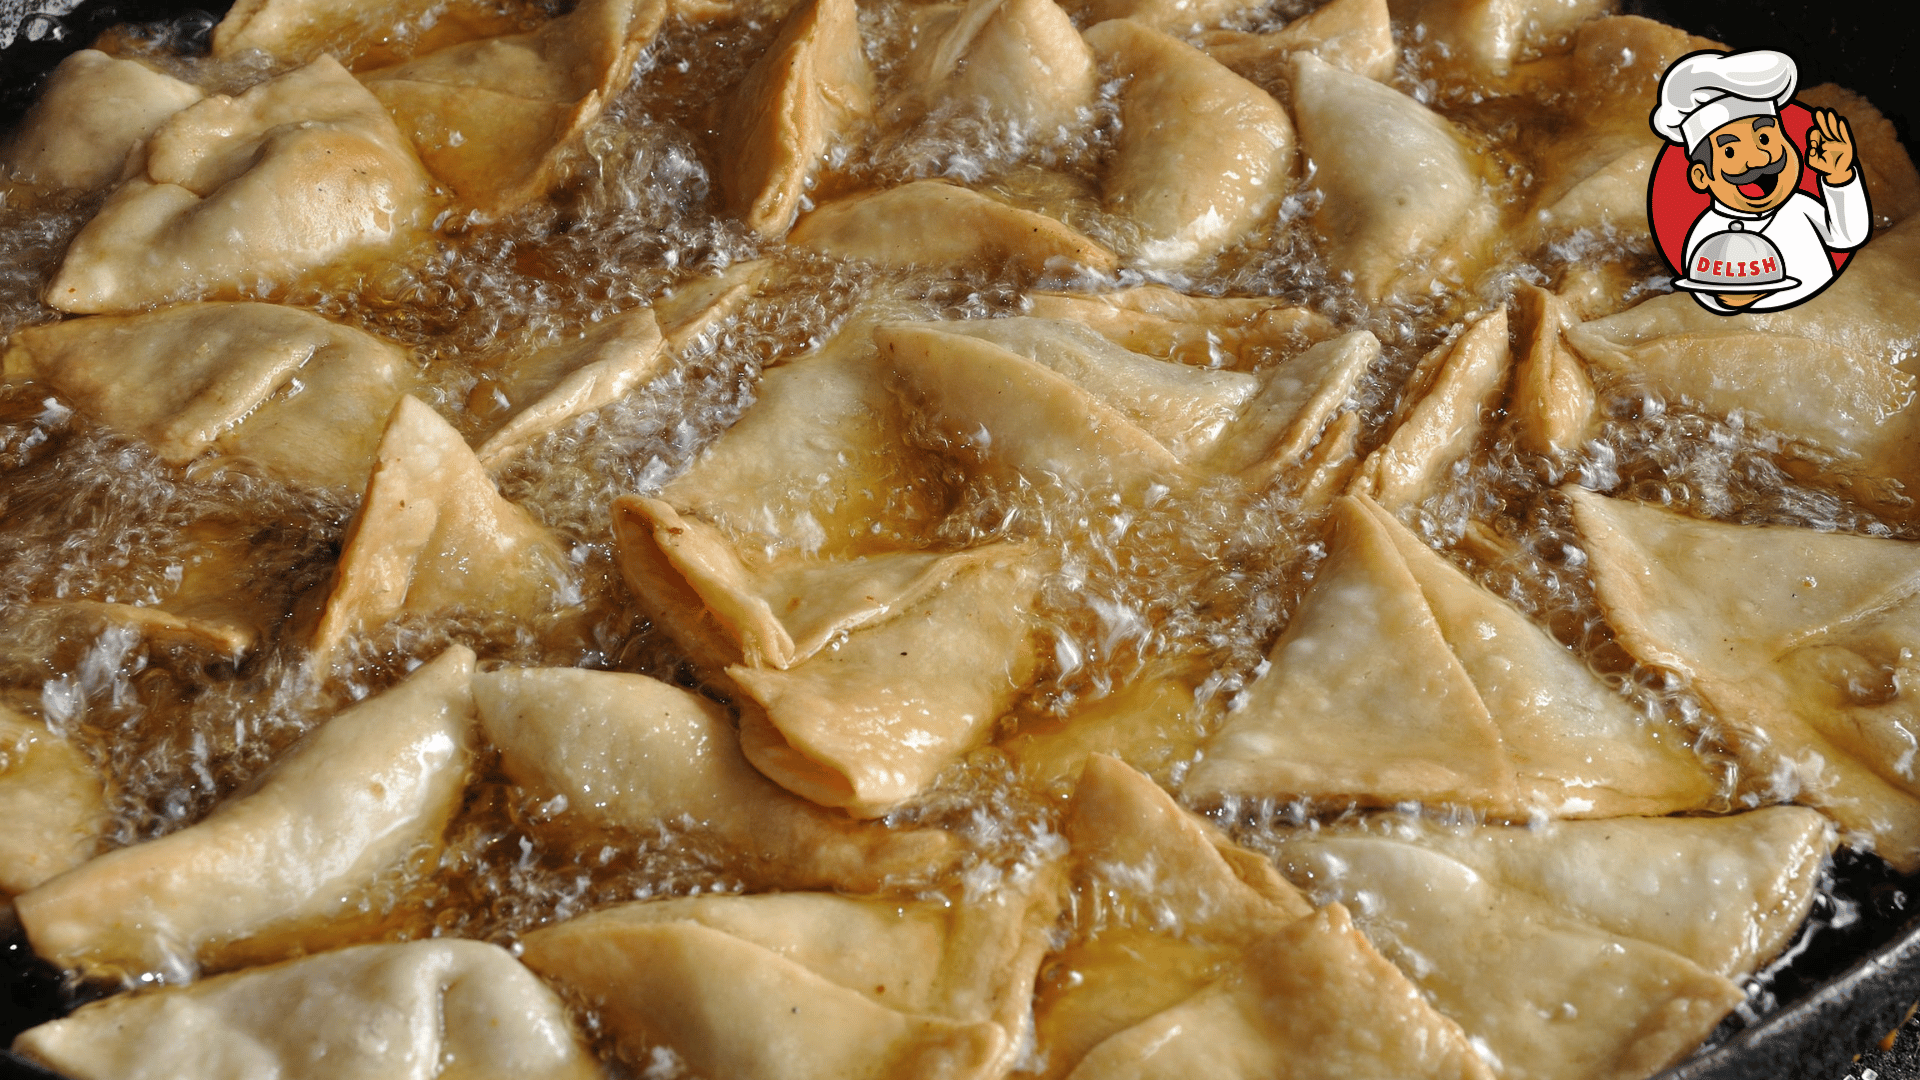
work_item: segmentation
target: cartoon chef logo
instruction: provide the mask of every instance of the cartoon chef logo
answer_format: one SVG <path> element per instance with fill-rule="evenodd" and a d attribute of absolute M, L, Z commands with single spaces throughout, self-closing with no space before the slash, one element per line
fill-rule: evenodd
<path fill-rule="evenodd" d="M 1670 144 L 1656 164 L 1649 187 L 1649 216 L 1662 253 L 1679 274 L 1674 286 L 1689 291 L 1704 308 L 1723 315 L 1784 309 L 1812 298 L 1835 279 L 1850 252 L 1868 239 L 1871 215 L 1848 121 L 1830 110 L 1811 111 L 1791 100 L 1798 80 L 1794 60 L 1780 52 L 1759 50 L 1737 53 L 1702 51 L 1680 58 L 1664 73 L 1650 126 Z"/>

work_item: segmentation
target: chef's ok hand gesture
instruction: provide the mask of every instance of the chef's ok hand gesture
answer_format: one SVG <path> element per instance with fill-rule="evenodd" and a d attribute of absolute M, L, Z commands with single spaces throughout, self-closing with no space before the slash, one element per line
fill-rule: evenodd
<path fill-rule="evenodd" d="M 1850 182 L 1854 177 L 1853 165 L 1855 153 L 1850 126 L 1846 120 L 1831 110 L 1819 109 L 1813 113 L 1814 123 L 1807 133 L 1807 166 L 1820 174 L 1828 185 L 1839 186 Z"/>

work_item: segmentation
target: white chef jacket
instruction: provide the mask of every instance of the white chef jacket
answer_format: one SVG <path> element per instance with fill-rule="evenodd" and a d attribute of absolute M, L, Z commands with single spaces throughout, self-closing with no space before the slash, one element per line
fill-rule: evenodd
<path fill-rule="evenodd" d="M 1715 312 L 1730 313 L 1772 310 L 1792 305 L 1822 289 L 1836 275 L 1828 252 L 1853 250 L 1869 236 L 1871 219 L 1863 178 L 1857 165 L 1852 180 L 1836 187 L 1820 181 L 1824 203 L 1799 190 L 1771 214 L 1749 214 L 1713 201 L 1691 229 L 1687 237 L 1685 266 L 1691 266 L 1695 252 L 1710 235 L 1729 230 L 1736 219 L 1746 231 L 1762 234 L 1780 250 L 1785 275 L 1799 280 L 1798 286 L 1766 294 L 1743 308 L 1727 307 L 1709 292 L 1694 293 L 1701 303 Z"/>

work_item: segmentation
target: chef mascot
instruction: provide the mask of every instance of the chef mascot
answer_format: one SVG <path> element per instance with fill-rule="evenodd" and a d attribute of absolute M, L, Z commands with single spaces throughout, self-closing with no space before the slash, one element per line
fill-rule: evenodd
<path fill-rule="evenodd" d="M 1820 200 L 1800 189 L 1804 161 L 1781 118 L 1797 86 L 1794 60 L 1780 52 L 1761 50 L 1737 53 L 1697 52 L 1677 60 L 1663 76 L 1651 125 L 1657 134 L 1687 152 L 1687 183 L 1712 201 L 1686 234 L 1684 276 L 1675 286 L 1691 291 L 1704 307 L 1721 314 L 1779 310 L 1815 296 L 1837 275 L 1831 252 L 1852 250 L 1866 241 L 1870 230 L 1870 209 L 1847 120 L 1829 110 L 1816 110 L 1806 134 L 1804 167 L 1819 175 Z"/>

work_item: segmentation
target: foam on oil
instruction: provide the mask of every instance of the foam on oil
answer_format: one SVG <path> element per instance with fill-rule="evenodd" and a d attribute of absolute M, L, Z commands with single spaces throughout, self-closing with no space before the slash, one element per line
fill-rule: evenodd
<path fill-rule="evenodd" d="M 885 303 L 894 317 L 981 318 L 1020 312 L 1024 286 L 991 269 L 881 274 L 769 245 L 718 210 L 711 170 L 715 90 L 736 84 L 783 14 L 770 5 L 712 23 L 672 19 L 640 61 L 634 83 L 582 138 L 552 199 L 494 220 L 449 214 L 427 241 L 385 263 L 273 296 L 410 347 L 427 375 L 433 405 L 470 433 L 467 396 L 487 364 L 508 352 L 552 344 L 753 257 L 775 265 L 762 294 L 642 389 L 549 435 L 501 475 L 500 490 L 559 534 L 579 571 L 590 633 L 560 654 L 533 629 L 476 612 L 398 623 L 356 644 L 356 676 L 321 694 L 304 677 L 297 611 L 326 586 L 356 500 L 291 487 L 238 469 L 168 468 L 144 448 L 71 412 L 49 388 L 26 382 L 0 387 L 0 690 L 74 739 L 110 779 L 117 846 L 191 825 L 347 700 L 380 691 L 453 640 L 469 643 L 489 662 L 567 664 L 635 671 L 693 686 L 692 668 L 671 640 L 636 616 L 612 557 L 608 512 L 617 495 L 657 492 L 752 405 L 759 374 L 822 343 L 862 304 Z M 1287 494 L 1220 479 L 1140 500 L 1038 480 L 1008 488 L 958 474 L 926 542 L 958 548 L 996 539 L 1034 540 L 1059 554 L 1038 605 L 1050 662 L 1001 735 L 1070 718 L 1169 662 L 1200 670 L 1195 713 L 1208 729 L 1258 671 L 1325 555 L 1322 520 Z M 1905 534 L 1781 468 L 1781 440 L 1734 419 L 1708 417 L 1639 390 L 1603 394 L 1604 425 L 1569 462 L 1539 460 L 1496 432 L 1415 513 L 1415 525 L 1481 582 L 1529 613 L 1656 721 L 1678 725 L 1723 778 L 1722 806 L 1766 793 L 1773 778 L 1741 775 L 1708 711 L 1676 680 L 1627 657 L 1601 619 L 1558 485 L 1568 481 L 1721 519 L 1886 535 Z M 686 822 L 661 822 L 650 835 L 585 833 L 483 764 L 445 847 L 369 898 L 386 935 L 456 934 L 510 943 L 526 930 L 619 900 L 755 889 L 721 846 Z M 1305 176 L 1264 231 L 1173 284 L 1200 295 L 1272 296 L 1377 335 L 1385 352 L 1358 391 L 1362 452 L 1379 444 L 1418 360 L 1524 281 L 1552 284 L 1573 268 L 1607 261 L 1637 294 L 1664 286 L 1644 238 L 1587 235 L 1537 254 L 1500 250 L 1483 277 L 1406 304 L 1367 305 L 1329 268 L 1311 216 L 1325 195 Z M 934 176 L 954 179 L 1062 217 L 1099 240 L 1125 239 L 1097 199 L 1097 172 L 1119 129 L 1115 79 L 1073 131 L 1024 133 L 959 102 L 837 148 L 820 197 Z M 195 527 L 215 520 L 245 533 L 249 580 L 273 583 L 268 605 L 286 613 L 242 664 L 150 644 L 118 629 L 78 631 L 45 613 L 56 600 L 164 604 L 195 555 Z M 902 893 L 963 896 L 1059 854 L 1057 792 L 1029 788 L 1008 753 L 991 745 L 966 757 L 888 824 L 951 827 L 970 847 L 952 879 L 897 881 Z M 0 203 L 0 334 L 57 317 L 36 296 L 99 197 L 48 201 L 14 196 Z M 1462 126 L 1491 163 L 1486 181 L 1511 220 L 1532 182 L 1511 149 L 1525 104 L 1448 96 L 1413 49 L 1398 82 Z M 119 43 L 215 90 L 233 93 L 274 72 L 258 57 L 218 64 L 175 55 L 176 38 L 157 32 Z M 883 89 L 897 86 L 910 23 L 905 3 L 863 3 L 860 26 Z M 1290 804 L 1217 808 L 1250 844 L 1348 808 Z M 1298 13 L 1293 3 L 1252 24 L 1269 30 Z M 1492 542 L 1464 543 L 1472 522 L 1492 523 Z"/>

